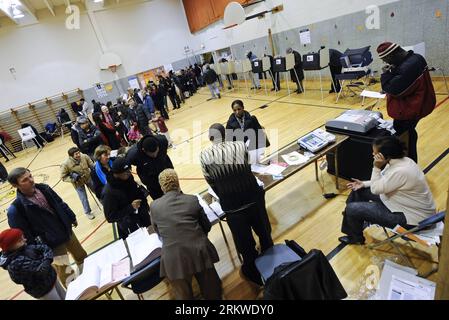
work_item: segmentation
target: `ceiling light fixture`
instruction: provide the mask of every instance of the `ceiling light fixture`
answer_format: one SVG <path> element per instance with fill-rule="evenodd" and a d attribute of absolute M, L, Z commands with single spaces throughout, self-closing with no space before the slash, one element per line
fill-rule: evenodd
<path fill-rule="evenodd" d="M 25 17 L 25 16 L 21 10 L 17 8 L 17 4 L 13 4 L 12 7 L 12 14 L 14 19 L 17 19 Z"/>
<path fill-rule="evenodd" d="M 98 3 L 103 2 L 103 0 L 93 0 L 94 3 Z"/>

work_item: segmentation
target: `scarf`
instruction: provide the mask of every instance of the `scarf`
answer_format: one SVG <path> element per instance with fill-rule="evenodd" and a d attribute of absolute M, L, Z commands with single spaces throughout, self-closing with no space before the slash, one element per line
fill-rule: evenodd
<path fill-rule="evenodd" d="M 100 181 L 103 185 L 106 185 L 107 181 L 105 173 L 103 172 L 101 163 L 98 161 L 96 161 L 95 164 L 95 171 Z M 109 160 L 109 166 L 112 167 L 112 160 Z"/>

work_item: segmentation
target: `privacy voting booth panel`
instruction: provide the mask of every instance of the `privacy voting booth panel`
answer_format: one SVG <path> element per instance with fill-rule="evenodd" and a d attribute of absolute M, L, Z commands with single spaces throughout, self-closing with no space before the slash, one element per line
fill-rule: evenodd
<path fill-rule="evenodd" d="M 223 74 L 227 75 L 235 73 L 235 65 L 233 61 L 229 61 L 231 62 L 227 62 L 221 63 L 219 64 L 221 69 L 222 73 Z"/>
<path fill-rule="evenodd" d="M 262 69 L 264 72 L 270 70 L 271 68 L 271 62 L 269 57 L 263 57 L 262 60 Z"/>
<path fill-rule="evenodd" d="M 238 60 L 234 62 L 234 65 L 235 73 L 241 73 L 245 72 L 243 70 L 243 62 L 242 60 Z"/>
<path fill-rule="evenodd" d="M 275 58 L 274 63 L 274 72 L 285 72 L 290 70 L 294 68 L 295 64 L 294 54 L 288 54 L 284 57 L 279 57 Z"/>
<path fill-rule="evenodd" d="M 252 70 L 252 65 L 250 60 L 246 59 L 244 60 L 242 60 L 242 64 L 243 72 L 251 72 Z"/>

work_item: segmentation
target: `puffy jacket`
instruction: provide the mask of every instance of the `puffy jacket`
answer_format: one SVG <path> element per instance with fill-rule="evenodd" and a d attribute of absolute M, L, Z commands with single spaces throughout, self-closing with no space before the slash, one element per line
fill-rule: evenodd
<path fill-rule="evenodd" d="M 152 135 L 147 135 L 140 140 L 136 145 L 132 146 L 128 152 L 126 157 L 129 164 L 136 166 L 138 175 L 141 181 L 147 188 L 153 200 L 162 197 L 163 193 L 159 184 L 158 178 L 160 173 L 167 168 L 174 168 L 170 158 L 167 153 L 168 142 L 165 136 L 159 135 L 154 136 L 158 140 L 159 148 L 159 152 L 156 158 L 151 158 L 144 153 L 142 149 L 142 145 L 146 138 L 150 137 Z"/>
<path fill-rule="evenodd" d="M 23 231 L 28 243 L 33 243 L 38 235 L 43 242 L 53 249 L 67 242 L 70 238 L 72 234 L 72 226 L 76 221 L 76 217 L 74 213 L 66 203 L 46 184 L 36 184 L 35 187 L 41 191 L 54 211 L 54 214 L 28 200 L 20 191 L 17 191 L 17 198 L 7 210 L 8 223 L 11 228 L 17 228 Z"/>
<path fill-rule="evenodd" d="M 93 155 L 96 148 L 103 143 L 100 133 L 99 129 L 94 126 L 90 126 L 90 127 L 87 132 L 82 129 L 78 126 L 77 127 L 80 151 L 90 156 Z"/>
<path fill-rule="evenodd" d="M 213 69 L 207 69 L 205 73 L 204 74 L 204 80 L 206 83 L 206 84 L 210 85 L 214 83 L 218 80 L 218 77 L 216 73 Z"/>
<path fill-rule="evenodd" d="M 136 114 L 137 118 L 137 122 L 139 130 L 143 135 L 149 134 L 150 133 L 149 126 L 149 122 L 152 118 L 149 110 L 142 104 L 138 104 L 135 109 Z"/>
<path fill-rule="evenodd" d="M 62 164 L 61 169 L 61 179 L 65 182 L 70 182 L 76 188 L 86 184 L 91 180 L 90 173 L 93 166 L 93 162 L 90 157 L 84 154 L 81 154 L 81 158 L 79 162 L 72 157 L 70 157 Z M 71 173 L 76 173 L 80 175 L 80 180 L 74 181 L 72 177 Z"/>
<path fill-rule="evenodd" d="M 0 265 L 3 269 L 7 270 L 13 282 L 24 286 L 25 292 L 37 299 L 42 297 L 51 291 L 57 280 L 57 275 L 55 270 L 51 265 L 53 258 L 53 252 L 47 245 L 26 245 L 18 250 L 10 253 L 2 253 L 0 260 Z"/>
<path fill-rule="evenodd" d="M 104 188 L 102 196 L 102 201 L 106 220 L 110 223 L 117 222 L 118 229 L 120 238 L 126 238 L 126 236 L 141 227 L 148 227 L 151 223 L 149 213 L 149 206 L 146 199 L 147 193 L 145 188 L 137 185 L 132 176 L 126 182 L 115 178 L 112 174 L 107 177 L 108 182 Z M 133 201 L 138 199 L 142 200 L 140 207 L 138 210 L 137 215 L 131 204 Z"/>
<path fill-rule="evenodd" d="M 428 69 L 426 60 L 420 55 L 410 51 L 401 64 L 382 74 L 381 77 L 382 88 L 387 94 L 387 109 L 389 116 L 396 120 L 418 120 L 426 116 L 432 112 L 436 104 L 436 95 Z"/>

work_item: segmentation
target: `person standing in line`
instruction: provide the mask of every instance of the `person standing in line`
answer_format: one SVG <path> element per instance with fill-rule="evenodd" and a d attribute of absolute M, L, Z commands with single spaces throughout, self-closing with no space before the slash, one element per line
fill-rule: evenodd
<path fill-rule="evenodd" d="M 217 96 L 220 100 L 221 98 L 220 91 L 216 85 L 217 79 L 218 81 L 218 76 L 214 70 L 208 65 L 207 64 L 206 70 L 204 74 L 204 80 L 206 83 L 211 93 L 212 97 L 212 99 L 216 99 Z"/>
<path fill-rule="evenodd" d="M 88 196 L 86 191 L 86 187 L 93 190 L 93 185 L 91 179 L 91 169 L 94 165 L 94 164 L 90 157 L 80 152 L 79 148 L 73 147 L 68 150 L 68 158 L 61 166 L 61 178 L 64 182 L 68 182 L 72 184 L 76 191 L 83 206 L 84 212 L 87 218 L 91 220 L 95 218 L 93 214 L 88 200 Z"/>
<path fill-rule="evenodd" d="M 168 145 L 169 144 L 165 136 L 161 135 L 148 135 L 143 137 L 140 141 L 129 149 L 126 157 L 129 164 L 136 166 L 137 173 L 141 181 L 146 187 L 152 199 L 155 200 L 163 196 L 163 192 L 161 189 L 158 178 L 159 174 L 164 170 L 170 168 L 174 168 L 171 160 L 167 153 Z"/>

